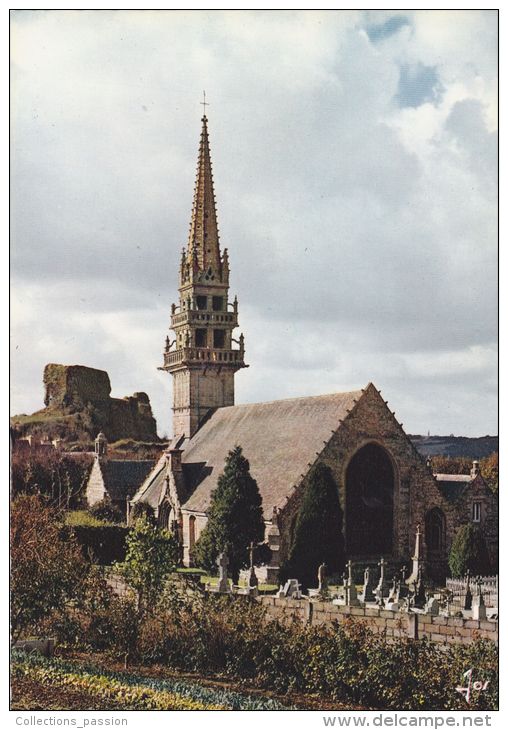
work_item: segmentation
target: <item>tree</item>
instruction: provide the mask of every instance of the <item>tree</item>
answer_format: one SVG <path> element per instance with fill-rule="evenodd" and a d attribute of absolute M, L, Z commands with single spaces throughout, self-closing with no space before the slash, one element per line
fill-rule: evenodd
<path fill-rule="evenodd" d="M 453 577 L 463 577 L 468 569 L 472 575 L 489 575 L 491 571 L 491 565 L 488 551 L 484 537 L 481 530 L 469 523 L 460 527 L 456 534 L 450 551 L 449 560 L 449 566 Z"/>
<path fill-rule="evenodd" d="M 249 565 L 249 547 L 252 541 L 255 544 L 262 542 L 264 535 L 264 525 L 261 498 L 257 484 L 251 475 L 249 462 L 243 455 L 241 447 L 237 446 L 227 454 L 223 473 L 219 476 L 216 489 L 212 493 L 207 523 L 195 546 L 194 559 L 199 566 L 210 572 L 216 572 L 216 561 L 220 552 L 226 552 L 229 560 L 229 567 L 233 582 L 238 583 L 239 571 Z"/>
<path fill-rule="evenodd" d="M 47 505 L 39 495 L 22 494 L 14 499 L 11 509 L 10 538 L 11 556 L 11 624 L 13 639 L 17 640 L 27 629 L 34 627 L 36 623 L 70 600 L 75 599 L 88 572 L 88 567 L 74 538 L 63 530 L 61 513 Z"/>
<path fill-rule="evenodd" d="M 305 491 L 297 518 L 288 560 L 281 570 L 281 578 L 296 578 L 306 587 L 317 585 L 317 574 L 319 565 L 325 562 L 328 574 L 340 572 L 344 569 L 344 541 L 342 533 L 343 514 L 340 504 L 337 485 L 329 467 L 321 463 L 317 463 L 311 469 L 308 476 L 308 485 Z"/>
<path fill-rule="evenodd" d="M 487 484 L 492 491 L 497 493 L 498 487 L 499 456 L 498 452 L 493 452 L 487 457 L 480 460 L 480 464 L 481 472 Z"/>
<path fill-rule="evenodd" d="M 166 580 L 170 573 L 174 571 L 178 562 L 179 546 L 177 538 L 167 530 L 159 529 L 149 521 L 146 515 L 141 515 L 135 522 L 126 540 L 126 554 L 124 562 L 114 565 L 125 578 L 131 587 L 135 589 L 138 595 L 138 607 L 139 619 L 148 610 L 155 606 L 161 594 Z"/>

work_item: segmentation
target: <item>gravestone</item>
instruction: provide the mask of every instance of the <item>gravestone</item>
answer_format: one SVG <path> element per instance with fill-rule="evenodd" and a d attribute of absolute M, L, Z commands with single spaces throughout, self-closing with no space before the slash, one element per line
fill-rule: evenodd
<path fill-rule="evenodd" d="M 384 599 L 388 591 L 388 587 L 385 581 L 385 566 L 386 564 L 382 556 L 378 565 L 380 569 L 380 576 L 379 581 L 374 591 L 376 598 L 376 603 L 381 606 L 384 604 Z"/>
<path fill-rule="evenodd" d="M 401 578 L 399 582 L 398 593 L 398 600 L 404 599 L 408 598 L 409 593 L 409 589 L 406 580 L 407 568 L 404 564 L 400 571 Z"/>
<path fill-rule="evenodd" d="M 345 601 L 346 605 L 351 606 L 356 606 L 360 605 L 357 594 L 356 587 L 352 571 L 353 565 L 350 559 L 346 565 L 348 572 L 347 582 L 345 586 Z"/>
<path fill-rule="evenodd" d="M 420 565 L 418 571 L 418 577 L 416 582 L 412 584 L 412 591 L 410 599 L 410 603 L 412 607 L 419 608 L 424 608 L 427 599 L 425 591 L 425 587 L 423 579 L 423 567 L 424 566 Z"/>
<path fill-rule="evenodd" d="M 432 596 L 430 596 L 427 601 L 424 608 L 424 612 L 427 614 L 436 616 L 439 615 L 439 608 L 440 608 L 438 599 Z"/>
<path fill-rule="evenodd" d="M 471 610 L 472 606 L 472 600 L 473 598 L 470 583 L 470 571 L 469 568 L 466 572 L 466 587 L 464 603 L 464 610 Z"/>
<path fill-rule="evenodd" d="M 483 596 L 482 588 L 483 582 L 481 576 L 476 582 L 477 587 L 476 594 L 473 598 L 472 603 L 472 616 L 473 620 L 485 620 L 487 617 L 486 608 Z"/>
<path fill-rule="evenodd" d="M 251 592 L 255 590 L 257 596 L 257 591 L 259 583 L 255 570 L 254 563 L 254 543 L 251 541 L 249 553 L 250 563 L 250 570 L 248 582 L 248 587 Z"/>
<path fill-rule="evenodd" d="M 324 598 L 328 597 L 328 581 L 326 573 L 326 564 L 322 563 L 318 569 L 318 593 L 320 597 Z"/>
<path fill-rule="evenodd" d="M 360 595 L 360 600 L 364 603 L 371 602 L 375 602 L 375 597 L 372 588 L 370 573 L 370 569 L 368 566 L 364 571 L 364 579 L 362 591 Z"/>
<path fill-rule="evenodd" d="M 219 578 L 217 586 L 217 591 L 221 593 L 231 593 L 231 590 L 227 574 L 227 569 L 229 562 L 227 555 L 222 551 L 217 558 L 217 564 L 219 568 Z"/>
<path fill-rule="evenodd" d="M 301 598 L 302 595 L 301 590 L 301 585 L 297 579 L 288 579 L 284 587 L 280 586 L 279 590 L 276 595 L 276 597 L 281 598 Z"/>

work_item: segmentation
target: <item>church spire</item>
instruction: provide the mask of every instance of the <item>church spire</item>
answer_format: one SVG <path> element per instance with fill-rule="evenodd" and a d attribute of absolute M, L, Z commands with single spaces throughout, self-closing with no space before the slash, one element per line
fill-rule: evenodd
<path fill-rule="evenodd" d="M 210 269 L 220 275 L 221 271 L 221 261 L 216 210 L 207 123 L 207 117 L 203 114 L 196 179 L 187 251 L 190 261 L 202 271 Z"/>
<path fill-rule="evenodd" d="M 233 302 L 229 302 L 229 257 L 227 249 L 220 252 L 206 114 L 202 120 L 197 173 L 188 244 L 182 251 L 180 265 L 179 303 L 171 306 L 171 326 L 175 336 L 165 340 L 163 369 L 173 376 L 173 434 L 192 437 L 208 414 L 217 408 L 234 405 L 234 376 L 239 369 L 249 367 L 244 363 L 245 343 L 243 335 L 234 338 L 233 332 L 238 326 L 238 303 L 236 295 Z"/>

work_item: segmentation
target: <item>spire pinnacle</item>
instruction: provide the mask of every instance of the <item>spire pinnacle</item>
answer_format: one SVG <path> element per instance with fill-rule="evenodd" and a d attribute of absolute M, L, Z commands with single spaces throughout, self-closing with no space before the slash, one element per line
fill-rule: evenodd
<path fill-rule="evenodd" d="M 207 123 L 207 117 L 203 114 L 193 205 L 188 244 L 188 252 L 190 256 L 195 255 L 199 269 L 205 271 L 210 267 L 218 273 L 221 269 L 221 262 L 212 170 Z M 203 105 L 207 105 L 205 93 Z"/>
<path fill-rule="evenodd" d="M 210 104 L 207 102 L 206 101 L 206 93 L 204 89 L 203 91 L 203 102 L 200 102 L 200 103 L 203 107 L 203 117 L 207 118 L 206 117 L 206 106 Z"/>

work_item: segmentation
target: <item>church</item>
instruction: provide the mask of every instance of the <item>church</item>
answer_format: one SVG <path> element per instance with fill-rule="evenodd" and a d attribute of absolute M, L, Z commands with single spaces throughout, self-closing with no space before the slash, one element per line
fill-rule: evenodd
<path fill-rule="evenodd" d="M 459 526 L 470 520 L 490 535 L 497 524 L 497 504 L 474 464 L 471 476 L 447 479 L 450 475 L 436 475 L 418 452 L 378 390 L 371 382 L 354 391 L 235 406 L 235 374 L 247 366 L 244 335 L 234 336 L 239 324 L 239 304 L 236 296 L 230 302 L 228 249 L 220 247 L 206 114 L 202 119 L 197 171 L 188 242 L 181 255 L 178 304 L 171 305 L 171 337 L 166 337 L 162 368 L 173 378 L 173 441 L 130 501 L 130 509 L 143 502 L 153 509 L 159 524 L 177 531 L 181 541 L 184 565 L 192 566 L 194 546 L 207 521 L 207 509 L 228 452 L 236 445 L 241 446 L 261 493 L 266 531 L 264 536 L 272 551 L 271 564 L 258 569 L 259 577 L 272 582 L 289 553 L 302 497 L 307 487 L 309 468 L 318 461 L 330 467 L 337 485 L 344 518 L 342 528 L 347 556 L 353 560 L 376 561 L 382 556 L 396 562 L 410 559 L 417 525 L 422 525 L 426 563 L 437 576 L 445 571 L 451 543 Z"/>

